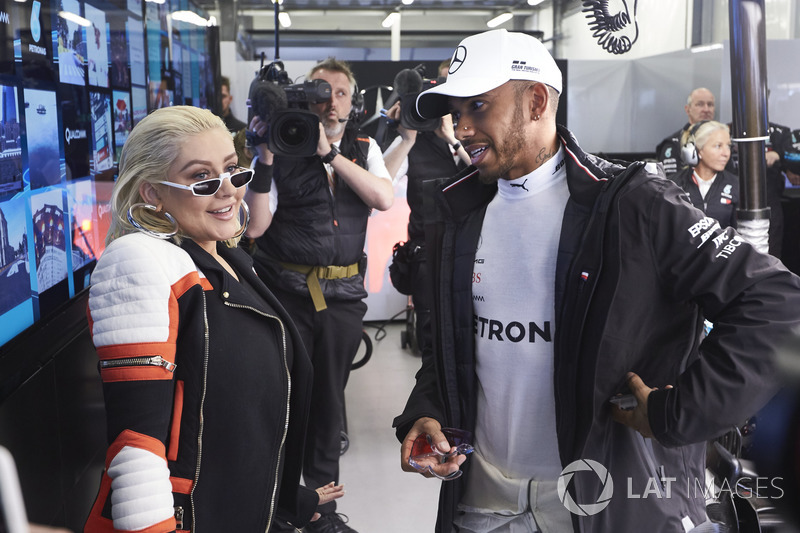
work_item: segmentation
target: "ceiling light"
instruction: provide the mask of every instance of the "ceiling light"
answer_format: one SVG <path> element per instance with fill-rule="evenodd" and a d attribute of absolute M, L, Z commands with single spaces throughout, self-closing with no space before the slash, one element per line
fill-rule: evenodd
<path fill-rule="evenodd" d="M 389 13 L 386 17 L 381 24 L 383 28 L 388 28 L 392 27 L 395 23 L 399 21 L 400 17 L 400 13 L 398 11 L 394 11 Z"/>
<path fill-rule="evenodd" d="M 493 28 L 498 26 L 510 20 L 514 15 L 510 12 L 506 12 L 498 15 L 486 23 L 489 28 Z"/>
<path fill-rule="evenodd" d="M 288 12 L 281 11 L 278 15 L 279 22 L 281 27 L 286 28 L 290 27 L 292 23 L 290 16 Z"/>
<path fill-rule="evenodd" d="M 527 0 L 528 5 L 532 6 L 536 6 L 542 3 L 543 3 L 544 0 Z"/>
<path fill-rule="evenodd" d="M 413 4 L 414 0 L 402 0 L 402 4 L 405 5 L 409 5 Z"/>
<path fill-rule="evenodd" d="M 198 14 L 194 12 L 186 10 L 178 11 L 171 13 L 172 19 L 192 24 L 197 26 L 201 26 L 206 27 L 209 21 Z"/>
<path fill-rule="evenodd" d="M 90 21 L 74 13 L 67 11 L 59 11 L 57 15 L 66 20 L 77 23 L 79 25 L 84 27 L 88 27 L 92 25 Z"/>
<path fill-rule="evenodd" d="M 279 3 L 277 4 L 282 5 L 284 1 L 285 0 L 272 0 L 272 4 Z"/>
<path fill-rule="evenodd" d="M 160 4 L 164 4 L 166 0 L 144 0 L 149 3 Z"/>

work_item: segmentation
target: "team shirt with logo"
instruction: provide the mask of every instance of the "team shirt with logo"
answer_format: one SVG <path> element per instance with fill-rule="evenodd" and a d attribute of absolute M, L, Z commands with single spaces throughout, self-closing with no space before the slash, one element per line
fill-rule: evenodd
<path fill-rule="evenodd" d="M 569 196 L 562 147 L 556 155 L 532 173 L 512 181 L 500 180 L 498 193 L 488 206 L 474 265 L 473 280 L 474 332 L 476 344 L 476 369 L 479 382 L 475 444 L 482 456 L 506 477 L 519 479 L 556 480 L 562 468 L 557 449 L 553 384 L 553 342 L 555 331 L 554 286 L 558 245 L 564 209 Z M 479 486 L 480 480 L 469 479 L 470 486 Z"/>

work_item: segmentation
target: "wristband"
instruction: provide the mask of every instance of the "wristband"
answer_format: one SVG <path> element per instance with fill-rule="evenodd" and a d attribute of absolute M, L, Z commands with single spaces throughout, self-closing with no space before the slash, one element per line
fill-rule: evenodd
<path fill-rule="evenodd" d="M 326 164 L 330 164 L 335 157 L 340 154 L 340 150 L 335 145 L 331 144 L 331 151 L 327 154 L 321 158 L 322 162 Z"/>
<path fill-rule="evenodd" d="M 457 152 L 461 147 L 461 143 L 457 141 L 455 144 L 451 145 L 454 152 Z"/>
<path fill-rule="evenodd" d="M 268 165 L 262 164 L 258 158 L 255 158 L 254 173 L 252 180 L 248 185 L 249 190 L 258 193 L 269 193 L 271 189 L 273 174 L 273 169 L 272 165 Z"/>

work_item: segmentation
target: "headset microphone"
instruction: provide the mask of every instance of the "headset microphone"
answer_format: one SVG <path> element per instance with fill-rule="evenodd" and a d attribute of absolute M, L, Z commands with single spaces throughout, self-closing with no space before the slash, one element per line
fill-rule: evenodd
<path fill-rule="evenodd" d="M 339 118 L 338 121 L 340 123 L 344 123 L 350 120 L 349 116 L 348 118 Z"/>

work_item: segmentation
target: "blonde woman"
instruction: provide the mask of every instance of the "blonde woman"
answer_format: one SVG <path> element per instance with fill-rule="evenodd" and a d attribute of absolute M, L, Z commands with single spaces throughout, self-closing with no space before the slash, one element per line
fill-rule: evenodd
<path fill-rule="evenodd" d="M 331 484 L 314 491 L 299 485 L 312 368 L 293 323 L 269 290 L 254 273 L 249 255 L 235 246 L 250 217 L 243 197 L 253 171 L 239 167 L 232 140 L 222 120 L 202 108 L 178 106 L 156 110 L 134 127 L 121 153 L 118 179 L 112 195 L 112 223 L 105 250 L 93 274 L 89 302 L 89 316 L 104 387 L 109 445 L 99 493 L 84 531 L 269 531 L 279 514 L 300 528 L 313 518 L 317 505 L 342 496 L 342 489 Z"/>
<path fill-rule="evenodd" d="M 736 211 L 739 203 L 739 181 L 737 176 L 724 170 L 731 156 L 731 141 L 728 125 L 715 121 L 701 121 L 685 132 L 682 141 L 686 162 L 690 165 L 671 177 L 689 196 L 693 205 L 711 217 L 719 221 L 722 226 L 737 227 Z"/>

